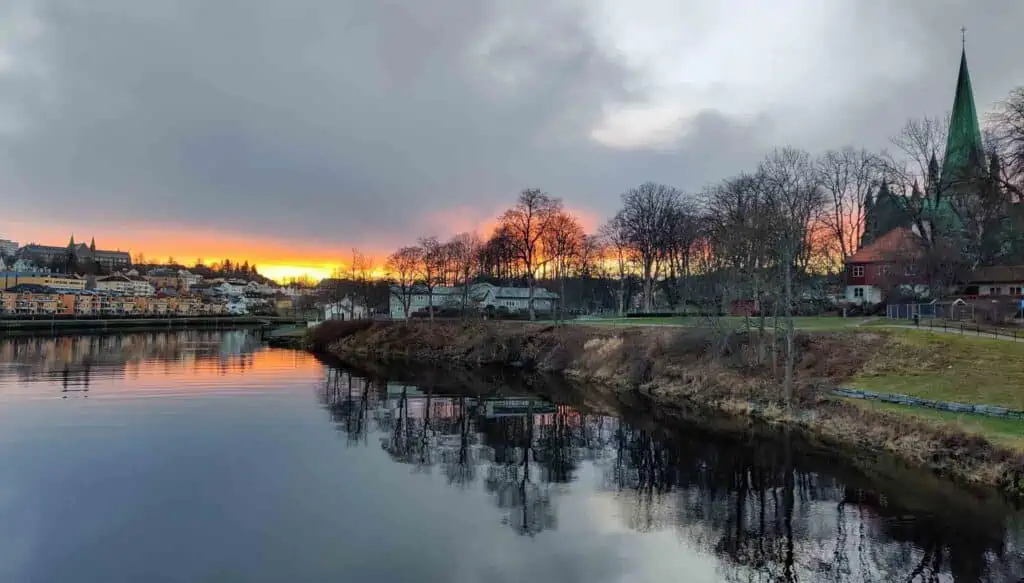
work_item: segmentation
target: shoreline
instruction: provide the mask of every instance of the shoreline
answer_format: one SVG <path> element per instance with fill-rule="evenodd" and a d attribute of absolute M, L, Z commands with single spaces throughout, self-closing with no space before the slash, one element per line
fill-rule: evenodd
<path fill-rule="evenodd" d="M 561 377 L 573 382 L 595 385 L 595 390 L 609 391 L 621 400 L 641 399 L 659 413 L 702 411 L 772 428 L 796 431 L 808 439 L 845 455 L 868 458 L 878 454 L 891 454 L 909 465 L 925 468 L 968 487 L 994 488 L 1012 497 L 1024 496 L 1024 452 L 989 441 L 983 436 L 890 411 L 866 409 L 831 396 L 830 391 L 856 374 L 872 355 L 892 349 L 885 331 L 801 332 L 796 338 L 798 349 L 792 414 L 781 403 L 781 387 L 771 361 L 771 344 L 749 332 L 725 332 L 706 329 L 624 327 L 612 329 L 583 326 L 495 322 L 435 322 L 393 323 L 356 321 L 320 327 L 290 343 L 290 347 L 329 354 L 347 361 L 378 362 L 384 364 L 415 363 L 474 368 L 497 366 Z"/>
<path fill-rule="evenodd" d="M 0 336 L 73 333 L 115 331 L 121 330 L 138 331 L 176 329 L 192 329 L 254 327 L 271 327 L 294 322 L 294 319 L 284 319 L 274 316 L 227 316 L 221 317 L 197 316 L 195 317 L 143 318 L 62 319 L 0 319 Z"/>

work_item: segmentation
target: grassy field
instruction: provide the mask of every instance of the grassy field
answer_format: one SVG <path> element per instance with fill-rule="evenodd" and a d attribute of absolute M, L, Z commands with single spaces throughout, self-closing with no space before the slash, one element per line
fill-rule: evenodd
<path fill-rule="evenodd" d="M 1024 451 L 1024 421 L 994 418 L 978 415 L 961 414 L 924 408 L 919 408 L 896 404 L 850 399 L 846 400 L 862 408 L 893 412 L 921 419 L 933 424 L 951 425 L 965 432 L 980 434 L 995 442 Z"/>
<path fill-rule="evenodd" d="M 889 329 L 892 339 L 891 349 L 870 359 L 848 385 L 853 387 L 876 391 L 902 393 L 931 399 L 1003 406 L 1024 410 L 1024 343 L 928 331 Z"/>
<path fill-rule="evenodd" d="M 593 325 L 666 326 L 703 326 L 708 325 L 709 319 L 698 316 L 690 317 L 636 318 L 609 318 L 589 320 L 577 320 L 575 323 Z M 795 327 L 802 330 L 817 330 L 821 331 L 846 329 L 870 322 L 873 318 L 842 318 L 834 316 L 808 316 L 795 318 Z M 728 316 L 714 319 L 728 325 L 739 327 L 747 320 L 740 316 Z M 753 325 L 757 325 L 757 319 L 751 317 L 750 321 Z M 771 319 L 766 319 L 766 327 L 771 325 Z"/>

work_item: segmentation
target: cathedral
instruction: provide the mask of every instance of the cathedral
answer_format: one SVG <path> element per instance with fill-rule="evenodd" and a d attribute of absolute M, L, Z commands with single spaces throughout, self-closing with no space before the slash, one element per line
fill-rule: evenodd
<path fill-rule="evenodd" d="M 896 229 L 909 229 L 928 244 L 941 241 L 958 250 L 968 264 L 979 265 L 1010 261 L 1024 261 L 1024 248 L 1018 240 L 1020 204 L 1014 204 L 1007 192 L 999 185 L 1000 169 L 998 157 L 985 151 L 968 68 L 965 48 L 963 47 L 942 162 L 932 152 L 923 186 L 915 180 L 907 192 L 894 192 L 891 182 L 884 180 L 874 196 L 869 195 L 865 201 L 865 218 L 861 246 L 867 246 Z"/>
<path fill-rule="evenodd" d="M 963 47 L 942 162 L 931 152 L 923 184 L 903 177 L 901 185 L 893 175 L 883 181 L 877 190 L 864 200 L 864 226 L 859 250 L 846 260 L 847 300 L 856 303 L 878 303 L 884 301 L 889 290 L 898 287 L 912 295 L 928 295 L 930 286 L 942 280 L 948 285 L 958 281 L 972 281 L 982 268 L 1024 263 L 1024 205 L 1014 201 L 1002 184 L 1000 164 L 996 153 L 986 152 L 972 89 L 965 48 Z M 993 283 L 985 290 L 993 295 L 1021 291 L 1020 282 L 1004 286 Z"/>

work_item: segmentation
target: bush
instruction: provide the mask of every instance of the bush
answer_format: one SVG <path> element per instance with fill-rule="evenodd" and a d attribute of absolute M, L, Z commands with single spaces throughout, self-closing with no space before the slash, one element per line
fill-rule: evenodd
<path fill-rule="evenodd" d="M 314 350 L 323 350 L 331 343 L 353 334 L 367 329 L 374 325 L 375 321 L 368 319 L 361 319 L 357 320 L 328 320 L 311 329 L 310 338 Z"/>

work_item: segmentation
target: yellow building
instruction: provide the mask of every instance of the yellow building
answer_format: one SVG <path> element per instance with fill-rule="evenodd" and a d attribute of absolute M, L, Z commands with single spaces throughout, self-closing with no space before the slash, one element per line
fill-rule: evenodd
<path fill-rule="evenodd" d="M 80 277 L 58 274 L 29 273 L 9 272 L 0 272 L 0 284 L 3 290 L 8 290 L 18 285 L 24 284 L 44 286 L 60 291 L 80 291 L 85 289 L 86 281 Z"/>

